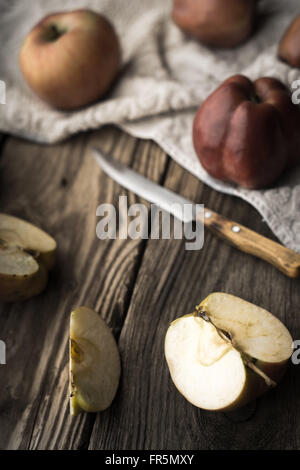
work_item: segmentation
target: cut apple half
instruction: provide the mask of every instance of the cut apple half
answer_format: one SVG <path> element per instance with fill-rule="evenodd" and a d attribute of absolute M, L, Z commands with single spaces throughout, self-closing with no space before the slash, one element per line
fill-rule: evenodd
<path fill-rule="evenodd" d="M 52 268 L 54 264 L 56 251 L 56 242 L 52 237 L 42 230 L 28 222 L 10 215 L 0 213 L 0 301 L 15 301 L 24 300 L 38 294 L 45 288 L 48 278 L 48 270 Z"/>
<path fill-rule="evenodd" d="M 197 407 L 210 410 L 232 410 L 244 405 L 276 385 L 283 376 L 288 361 L 293 351 L 293 342 L 290 333 L 280 320 L 267 311 L 255 305 L 237 297 L 223 293 L 212 293 L 196 308 L 194 313 L 179 318 L 172 322 L 167 332 L 165 340 L 165 355 L 172 379 L 179 392 L 190 402 Z"/>
<path fill-rule="evenodd" d="M 79 307 L 71 313 L 70 326 L 70 411 L 71 415 L 76 415 L 82 411 L 91 412 L 103 411 L 111 405 L 117 391 L 120 377 L 120 357 L 118 347 L 111 331 L 102 318 L 92 309 L 85 307 Z"/>

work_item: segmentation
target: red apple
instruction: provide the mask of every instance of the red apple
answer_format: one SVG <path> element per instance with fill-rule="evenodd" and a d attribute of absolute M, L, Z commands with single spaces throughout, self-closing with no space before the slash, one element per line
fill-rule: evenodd
<path fill-rule="evenodd" d="M 285 169 L 293 166 L 300 162 L 299 152 L 300 144 L 300 108 L 292 103 L 289 91 L 281 82 L 273 78 L 264 77 L 253 82 L 244 76 L 235 75 L 224 82 L 203 102 L 195 116 L 193 128 L 193 139 L 195 150 L 202 165 L 210 175 L 220 180 L 233 182 L 250 189 L 257 189 L 271 186 L 280 176 Z"/>
<path fill-rule="evenodd" d="M 20 63 L 21 69 L 29 85 L 38 96 L 52 106 L 59 109 L 70 110 L 84 106 L 102 97 L 108 90 L 116 77 L 120 64 L 120 48 L 118 39 L 112 25 L 102 16 L 90 10 L 77 10 L 70 12 L 65 12 L 49 15 L 37 24 L 25 39 L 20 52 Z"/>
<path fill-rule="evenodd" d="M 246 40 L 252 34 L 256 12 L 256 8 L 257 0 L 174 0 L 173 7 L 172 17 L 175 23 L 185 32 L 193 36 L 208 45 L 220 47 L 230 47 L 235 46 Z"/>

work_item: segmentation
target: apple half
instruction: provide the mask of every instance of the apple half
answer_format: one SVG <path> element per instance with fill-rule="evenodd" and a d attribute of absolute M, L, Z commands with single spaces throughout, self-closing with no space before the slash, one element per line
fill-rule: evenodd
<path fill-rule="evenodd" d="M 92 309 L 85 307 L 79 307 L 71 313 L 70 326 L 70 360 L 69 364 L 70 380 L 70 413 L 74 416 L 82 411 L 91 412 L 103 411 L 111 405 L 117 391 L 120 377 L 120 356 L 117 344 L 111 331 L 103 319 Z"/>
<path fill-rule="evenodd" d="M 53 266 L 55 261 L 56 247 L 56 242 L 52 237 L 42 230 L 28 222 L 13 216 L 6 214 L 0 213 L 0 301 L 8 302 L 24 300 L 40 293 L 46 286 L 48 279 L 48 272 Z"/>
<path fill-rule="evenodd" d="M 197 407 L 209 410 L 230 411 L 238 408 L 266 392 L 277 384 L 283 375 L 288 361 L 293 352 L 293 340 L 288 330 L 277 318 L 267 311 L 253 304 L 232 295 L 221 293 L 212 293 L 196 308 L 194 313 L 180 317 L 171 323 L 165 338 L 165 356 L 173 382 L 179 391 L 190 402 Z"/>

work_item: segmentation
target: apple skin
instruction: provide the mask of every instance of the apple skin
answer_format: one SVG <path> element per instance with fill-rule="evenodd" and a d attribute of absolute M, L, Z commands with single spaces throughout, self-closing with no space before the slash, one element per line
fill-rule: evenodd
<path fill-rule="evenodd" d="M 270 386 L 267 385 L 263 378 L 247 367 L 245 365 L 245 383 L 240 393 L 234 401 L 230 405 L 210 411 L 225 412 L 229 412 L 237 410 L 270 391 Z M 269 363 L 259 360 L 255 361 L 255 365 L 269 377 L 278 385 L 284 376 L 288 365 L 288 359 L 279 363 Z M 192 317 L 194 314 L 188 314 L 173 321 L 172 324 L 179 321 L 185 317 Z M 204 307 L 209 298 L 207 298 L 200 304 Z M 190 402 L 189 398 L 184 395 L 185 399 Z M 180 393 L 183 392 L 174 384 Z M 166 349 L 167 337 L 166 335 L 165 344 Z M 172 380 L 174 381 L 171 373 Z"/>
<path fill-rule="evenodd" d="M 241 75 L 234 75 L 224 82 L 202 103 L 195 116 L 193 126 L 193 142 L 196 153 L 202 165 L 209 174 L 219 180 L 236 183 L 241 186 L 250 189 L 259 189 L 268 187 L 274 184 L 286 168 L 295 166 L 299 162 L 300 132 L 300 108 L 292 103 L 289 91 L 282 83 L 273 78 L 264 77 L 252 82 L 247 78 Z"/>
<path fill-rule="evenodd" d="M 117 343 L 110 329 L 104 320 L 93 310 L 87 307 L 82 306 L 71 312 L 70 325 L 70 348 L 69 365 L 70 387 L 70 411 L 73 416 L 83 411 L 90 412 L 94 412 L 103 411 L 109 407 L 114 399 L 119 385 L 121 369 L 121 359 Z"/>
<path fill-rule="evenodd" d="M 241 393 L 231 405 L 217 411 L 229 412 L 240 408 L 268 392 L 270 388 L 260 376 L 247 367 L 245 367 L 246 375 L 246 379 L 244 387 Z M 256 360 L 255 365 L 269 377 L 278 384 L 279 384 L 285 374 L 289 360 L 289 358 L 280 362 L 271 363 L 260 360 Z M 217 294 L 211 294 L 200 303 L 202 309 L 209 311 L 210 299 Z M 294 349 L 291 346 L 291 355 Z"/>
<path fill-rule="evenodd" d="M 193 313 L 179 317 L 170 324 L 165 337 L 165 356 L 173 382 L 177 389 L 190 403 L 200 408 L 215 411 L 233 411 L 266 393 L 279 383 L 283 377 L 293 350 L 293 340 L 288 330 L 281 321 L 269 312 L 249 302 L 229 294 L 221 292 L 214 292 L 204 299 L 195 309 Z M 218 362 L 223 364 L 224 369 L 230 365 L 226 360 L 235 349 L 235 359 L 231 355 L 231 368 L 227 368 L 227 373 L 223 375 L 221 369 L 211 375 L 203 371 L 213 368 Z M 222 387 L 224 392 L 224 377 L 226 382 L 235 383 L 234 394 L 230 391 L 231 397 L 227 396 L 225 401 L 222 397 Z M 229 334 L 230 342 L 221 340 L 214 328 Z M 205 313 L 209 321 L 196 316 L 200 312 Z M 201 381 L 210 384 L 204 395 L 205 386 L 201 387 Z M 265 379 L 259 374 L 259 370 L 267 375 Z M 211 336 L 209 329 L 213 330 L 216 336 Z M 250 363 L 256 367 L 256 372 L 250 367 Z M 221 346 L 221 342 L 226 345 L 225 349 Z M 239 362 L 242 368 L 236 367 Z M 202 370 L 197 367 L 201 363 Z M 210 397 L 206 396 L 208 389 Z M 205 345 L 205 336 L 207 340 Z"/>
<path fill-rule="evenodd" d="M 111 24 L 102 16 L 90 10 L 77 10 L 70 12 L 55 13 L 46 17 L 35 26 L 25 39 L 21 49 L 19 59 L 22 72 L 29 85 L 38 96 L 54 108 L 65 110 L 71 110 L 85 106 L 102 97 L 108 90 L 116 78 L 120 66 L 121 58 L 119 41 Z"/>
<path fill-rule="evenodd" d="M 233 47 L 245 41 L 251 34 L 253 30 L 256 13 L 256 6 L 257 0 L 174 0 L 173 5 L 172 19 L 183 31 L 191 35 L 207 45 L 221 47 Z"/>
<path fill-rule="evenodd" d="M 48 272 L 43 263 L 38 263 L 38 269 L 36 273 L 29 277 L 23 276 L 6 276 L 0 273 L 0 301 L 9 303 L 12 302 L 23 301 L 40 294 L 46 287 L 48 280 Z"/>
<path fill-rule="evenodd" d="M 56 241 L 52 237 L 42 230 L 29 222 L 14 216 L 0 212 L 0 301 L 7 302 L 23 301 L 41 293 L 46 287 L 48 280 L 48 273 L 53 267 L 55 263 L 57 247 Z"/>
<path fill-rule="evenodd" d="M 260 397 L 270 391 L 270 387 L 266 383 L 265 381 L 254 372 L 246 367 L 246 379 L 244 387 L 240 394 L 237 398 L 232 404 L 217 411 L 228 412 L 234 411 L 246 405 L 252 401 Z M 288 363 L 288 361 L 285 361 L 279 364 L 273 366 L 265 363 L 261 361 L 256 361 L 255 365 L 261 370 L 265 373 L 271 378 L 278 384 L 282 379 L 285 374 Z"/>
<path fill-rule="evenodd" d="M 300 15 L 298 15 L 293 21 L 288 28 L 284 34 L 280 42 L 279 47 L 278 54 L 279 58 L 286 62 L 290 65 L 294 67 L 300 68 Z"/>

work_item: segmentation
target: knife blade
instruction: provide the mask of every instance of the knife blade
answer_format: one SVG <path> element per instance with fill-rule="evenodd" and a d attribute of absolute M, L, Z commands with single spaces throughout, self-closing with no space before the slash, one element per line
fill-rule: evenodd
<path fill-rule="evenodd" d="M 196 214 L 195 210 L 189 212 L 181 210 L 184 205 L 192 205 L 196 207 L 195 203 L 155 183 L 122 164 L 119 161 L 112 159 L 103 153 L 94 148 L 93 151 L 94 157 L 99 166 L 105 171 L 105 173 L 122 186 L 144 199 L 159 206 L 179 219 L 186 223 L 190 222 L 196 218 Z"/>
<path fill-rule="evenodd" d="M 244 252 L 266 261 L 274 266 L 282 272 L 288 277 L 295 278 L 300 276 L 300 255 L 294 251 L 240 224 L 228 219 L 206 207 L 203 213 L 199 215 L 196 210 L 191 214 L 192 220 L 201 218 L 208 229 L 240 250 Z M 159 206 L 185 222 L 190 222 L 191 218 L 178 208 L 190 203 L 196 208 L 195 203 L 163 187 L 148 179 L 114 159 L 93 147 L 93 154 L 96 161 L 103 170 L 109 176 L 123 187 L 133 192 L 142 198 Z"/>

